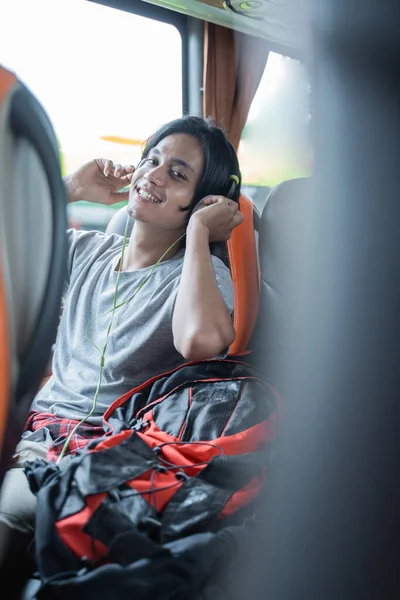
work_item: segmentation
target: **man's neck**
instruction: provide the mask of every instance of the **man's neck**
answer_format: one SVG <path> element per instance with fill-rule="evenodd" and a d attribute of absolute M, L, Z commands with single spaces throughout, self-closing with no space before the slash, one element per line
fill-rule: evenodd
<path fill-rule="evenodd" d="M 125 250 L 122 271 L 133 271 L 154 265 L 163 256 L 163 261 L 170 259 L 178 252 L 181 246 L 180 242 L 174 244 L 184 232 L 176 231 L 155 230 L 147 227 L 143 223 L 135 222 L 130 239 L 129 244 Z"/>

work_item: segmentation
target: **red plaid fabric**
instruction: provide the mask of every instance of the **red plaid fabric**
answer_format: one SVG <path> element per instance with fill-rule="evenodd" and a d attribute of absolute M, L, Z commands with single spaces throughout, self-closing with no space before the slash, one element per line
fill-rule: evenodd
<path fill-rule="evenodd" d="M 26 423 L 24 430 L 34 432 L 42 428 L 47 428 L 52 438 L 53 442 L 48 451 L 48 461 L 56 461 L 73 429 L 78 426 L 69 443 L 65 455 L 69 454 L 73 454 L 78 450 L 85 447 L 89 442 L 105 435 L 104 429 L 100 426 L 96 426 L 86 423 L 78 425 L 79 421 L 58 417 L 50 413 L 44 413 L 32 412 Z"/>

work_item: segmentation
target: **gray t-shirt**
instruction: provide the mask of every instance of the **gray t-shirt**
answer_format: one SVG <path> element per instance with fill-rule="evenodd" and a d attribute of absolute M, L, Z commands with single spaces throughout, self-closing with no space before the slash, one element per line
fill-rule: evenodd
<path fill-rule="evenodd" d="M 109 235 L 98 232 L 80 232 L 68 229 L 69 248 L 68 267 L 69 280 L 58 331 L 53 360 L 53 375 L 44 387 L 37 393 L 32 405 L 32 410 L 78 420 L 84 418 L 92 408 L 99 377 L 101 350 L 105 344 L 107 331 L 110 321 L 118 273 L 115 269 L 121 254 L 123 238 L 117 235 Z M 172 259 L 160 263 L 134 298 L 116 310 L 106 352 L 102 380 L 94 414 L 87 422 L 100 425 L 102 414 L 115 399 L 153 376 L 170 370 L 186 362 L 174 347 L 172 329 L 172 317 L 183 265 L 184 250 L 180 250 Z M 117 305 L 131 298 L 141 283 L 149 274 L 152 266 L 132 272 L 120 272 Z M 229 270 L 219 258 L 213 256 L 212 260 L 218 285 L 230 311 L 233 312 L 233 285 Z M 38 432 L 27 436 L 39 442 Z"/>

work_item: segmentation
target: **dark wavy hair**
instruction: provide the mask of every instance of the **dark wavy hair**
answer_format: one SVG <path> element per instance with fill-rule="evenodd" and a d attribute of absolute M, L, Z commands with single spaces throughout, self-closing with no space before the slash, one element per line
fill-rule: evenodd
<path fill-rule="evenodd" d="M 237 202 L 239 201 L 241 184 L 241 176 L 236 151 L 221 128 L 210 118 L 206 119 L 189 115 L 169 122 L 160 127 L 147 141 L 142 154 L 142 160 L 146 158 L 152 149 L 168 136 L 176 134 L 188 134 L 199 140 L 204 153 L 204 168 L 190 205 L 181 210 L 188 211 L 188 219 L 199 201 L 207 195 L 221 195 L 226 196 Z M 238 184 L 233 180 L 232 175 L 237 178 Z"/>

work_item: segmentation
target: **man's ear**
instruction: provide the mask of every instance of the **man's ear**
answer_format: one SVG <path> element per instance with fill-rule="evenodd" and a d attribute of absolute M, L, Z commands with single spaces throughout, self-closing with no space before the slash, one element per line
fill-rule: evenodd
<path fill-rule="evenodd" d="M 195 212 L 204 206 L 202 206 L 203 199 L 201 199 L 195 206 L 192 210 L 192 204 L 190 204 L 185 207 L 180 207 L 180 209 L 182 212 L 186 212 L 190 211 L 190 216 Z"/>
<path fill-rule="evenodd" d="M 209 206 L 217 201 L 218 200 L 214 199 L 214 202 L 207 202 L 208 197 L 209 198 L 213 198 L 213 196 L 209 195 L 211 196 L 206 196 L 199 201 L 194 208 L 192 212 L 192 214 L 193 214 L 199 210 L 201 209 Z"/>
<path fill-rule="evenodd" d="M 192 214 L 193 214 L 205 206 L 203 203 L 203 200 L 205 199 L 201 199 L 195 206 L 193 210 L 192 209 Z"/>

